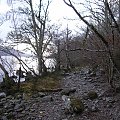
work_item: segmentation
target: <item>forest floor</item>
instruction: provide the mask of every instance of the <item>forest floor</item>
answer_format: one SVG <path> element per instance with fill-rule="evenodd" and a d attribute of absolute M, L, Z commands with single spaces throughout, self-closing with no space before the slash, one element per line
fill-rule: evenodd
<path fill-rule="evenodd" d="M 68 113 L 66 115 L 65 108 L 65 103 L 62 98 L 61 91 L 57 91 L 39 92 L 35 94 L 29 98 L 25 98 L 24 94 L 21 98 L 20 94 L 17 98 L 13 98 L 12 96 L 8 96 L 5 98 L 0 99 L 0 112 L 2 112 L 0 118 L 0 120 L 8 120 L 6 119 L 15 120 L 65 120 L 120 120 L 120 93 L 114 93 L 112 89 L 110 87 L 107 82 L 104 78 L 102 74 L 94 75 L 92 75 L 88 73 L 82 73 L 79 71 L 75 72 L 73 72 L 69 73 L 60 80 L 60 89 L 64 90 L 69 89 L 73 89 L 77 90 L 75 92 L 70 94 L 68 97 L 75 97 L 79 98 L 83 101 L 85 108 L 85 109 L 82 114 Z M 94 99 L 95 100 L 86 99 L 87 92 L 94 91 L 98 94 L 98 98 Z"/>

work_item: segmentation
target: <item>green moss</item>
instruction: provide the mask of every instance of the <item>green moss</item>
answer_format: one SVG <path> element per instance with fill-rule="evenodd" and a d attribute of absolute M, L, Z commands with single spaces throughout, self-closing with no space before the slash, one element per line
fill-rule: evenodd
<path fill-rule="evenodd" d="M 70 98 L 71 104 L 71 110 L 72 108 L 73 112 L 78 113 L 82 113 L 84 110 L 84 105 L 82 101 L 78 98 Z"/>
<path fill-rule="evenodd" d="M 90 91 L 88 94 L 89 99 L 91 99 L 92 100 L 97 98 L 98 96 L 98 94 L 94 91 Z"/>

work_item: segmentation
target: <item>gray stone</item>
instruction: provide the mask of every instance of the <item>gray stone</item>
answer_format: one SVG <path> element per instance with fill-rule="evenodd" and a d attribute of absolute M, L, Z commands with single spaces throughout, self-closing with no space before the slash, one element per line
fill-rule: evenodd
<path fill-rule="evenodd" d="M 21 107 L 22 108 L 16 109 L 16 112 L 21 112 L 25 109 Z"/>
<path fill-rule="evenodd" d="M 21 102 L 20 98 L 19 100 L 14 100 L 15 105 L 16 104 L 20 104 Z"/>
<path fill-rule="evenodd" d="M 89 78 L 86 76 L 82 78 L 85 79 L 85 80 Z"/>
<path fill-rule="evenodd" d="M 9 114 L 8 112 L 7 118 L 10 120 L 14 119 L 14 115 L 11 111 Z"/>
<path fill-rule="evenodd" d="M 9 109 L 14 108 L 14 105 L 13 105 L 8 102 L 8 104 L 7 102 L 4 106 L 5 109 Z"/>
<path fill-rule="evenodd" d="M 0 108 L 4 106 L 4 102 L 0 102 Z"/>
<path fill-rule="evenodd" d="M 106 102 L 113 103 L 116 101 L 114 99 L 110 97 L 106 97 Z"/>
<path fill-rule="evenodd" d="M 25 108 L 24 104 L 20 103 L 22 104 L 16 104 L 14 108 L 15 111 L 20 112 L 24 110 Z"/>
<path fill-rule="evenodd" d="M 71 102 L 69 97 L 65 95 L 64 96 L 63 94 L 62 99 L 64 101 L 65 109 L 66 107 L 69 111 L 70 107 Z"/>
<path fill-rule="evenodd" d="M 111 104 L 107 104 L 107 108 L 112 108 L 114 106 Z"/>
<path fill-rule="evenodd" d="M 47 95 L 46 94 L 42 92 L 38 92 L 39 97 L 43 97 Z"/>
<path fill-rule="evenodd" d="M 14 111 L 14 109 L 12 107 L 11 109 L 7 109 L 6 112 L 9 113 Z"/>
<path fill-rule="evenodd" d="M 2 92 L 1 94 L 0 92 L 0 99 L 5 98 L 6 97 L 6 93 Z"/>
<path fill-rule="evenodd" d="M 115 120 L 120 120 L 120 112 L 119 112 Z"/>
<path fill-rule="evenodd" d="M 30 107 L 28 106 L 26 106 L 25 111 L 29 111 Z"/>
<path fill-rule="evenodd" d="M 85 85 L 88 83 L 84 82 L 81 84 Z"/>
<path fill-rule="evenodd" d="M 16 116 L 21 119 L 21 118 L 25 116 L 25 114 L 20 114 L 20 113 Z"/>
<path fill-rule="evenodd" d="M 76 88 L 65 88 L 67 89 L 63 89 L 61 92 L 61 95 L 70 95 L 70 94 L 75 92 L 76 90 Z"/>
<path fill-rule="evenodd" d="M 38 98 L 39 96 L 39 94 L 36 94 L 32 95 L 32 98 Z"/>
<path fill-rule="evenodd" d="M 92 106 L 91 108 L 91 112 L 98 112 L 99 109 L 95 106 Z"/>
<path fill-rule="evenodd" d="M 93 80 L 94 79 L 89 79 L 88 82 L 93 83 L 95 83 L 95 79 Z"/>
<path fill-rule="evenodd" d="M 8 120 L 6 116 L 2 116 L 2 120 Z"/>
<path fill-rule="evenodd" d="M 99 102 L 98 98 L 97 101 L 96 99 L 94 103 L 97 104 Z"/>
<path fill-rule="evenodd" d="M 2 102 L 6 102 L 6 98 L 2 98 L 1 101 Z"/>
<path fill-rule="evenodd" d="M 8 100 L 13 99 L 13 96 L 10 95 L 5 98 Z"/>
<path fill-rule="evenodd" d="M 16 99 L 22 99 L 23 97 L 23 95 L 19 94 L 16 96 Z"/>
<path fill-rule="evenodd" d="M 83 98 L 84 100 L 88 100 L 89 99 L 88 95 L 84 95 Z"/>
<path fill-rule="evenodd" d="M 35 112 L 35 109 L 32 109 L 31 107 L 30 112 Z"/>
<path fill-rule="evenodd" d="M 53 97 L 50 95 L 48 96 L 46 96 L 41 99 L 43 102 L 49 102 L 53 101 Z"/>
<path fill-rule="evenodd" d="M 96 77 L 96 73 L 90 73 L 89 77 Z"/>

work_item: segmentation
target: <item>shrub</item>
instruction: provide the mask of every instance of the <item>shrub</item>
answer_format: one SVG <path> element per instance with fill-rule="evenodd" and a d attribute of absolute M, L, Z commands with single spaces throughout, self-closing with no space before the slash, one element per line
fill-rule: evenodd
<path fill-rule="evenodd" d="M 70 98 L 71 104 L 70 105 L 73 112 L 78 113 L 82 113 L 84 110 L 84 105 L 82 101 L 78 98 Z"/>
<path fill-rule="evenodd" d="M 90 91 L 88 94 L 89 99 L 91 99 L 92 100 L 97 98 L 98 96 L 96 92 L 94 91 Z"/>

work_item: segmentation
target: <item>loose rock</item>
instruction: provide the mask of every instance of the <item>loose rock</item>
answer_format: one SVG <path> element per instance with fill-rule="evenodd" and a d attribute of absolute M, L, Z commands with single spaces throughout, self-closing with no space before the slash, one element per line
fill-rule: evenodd
<path fill-rule="evenodd" d="M 2 92 L 1 94 L 0 92 L 0 99 L 5 98 L 6 97 L 6 93 Z"/>

